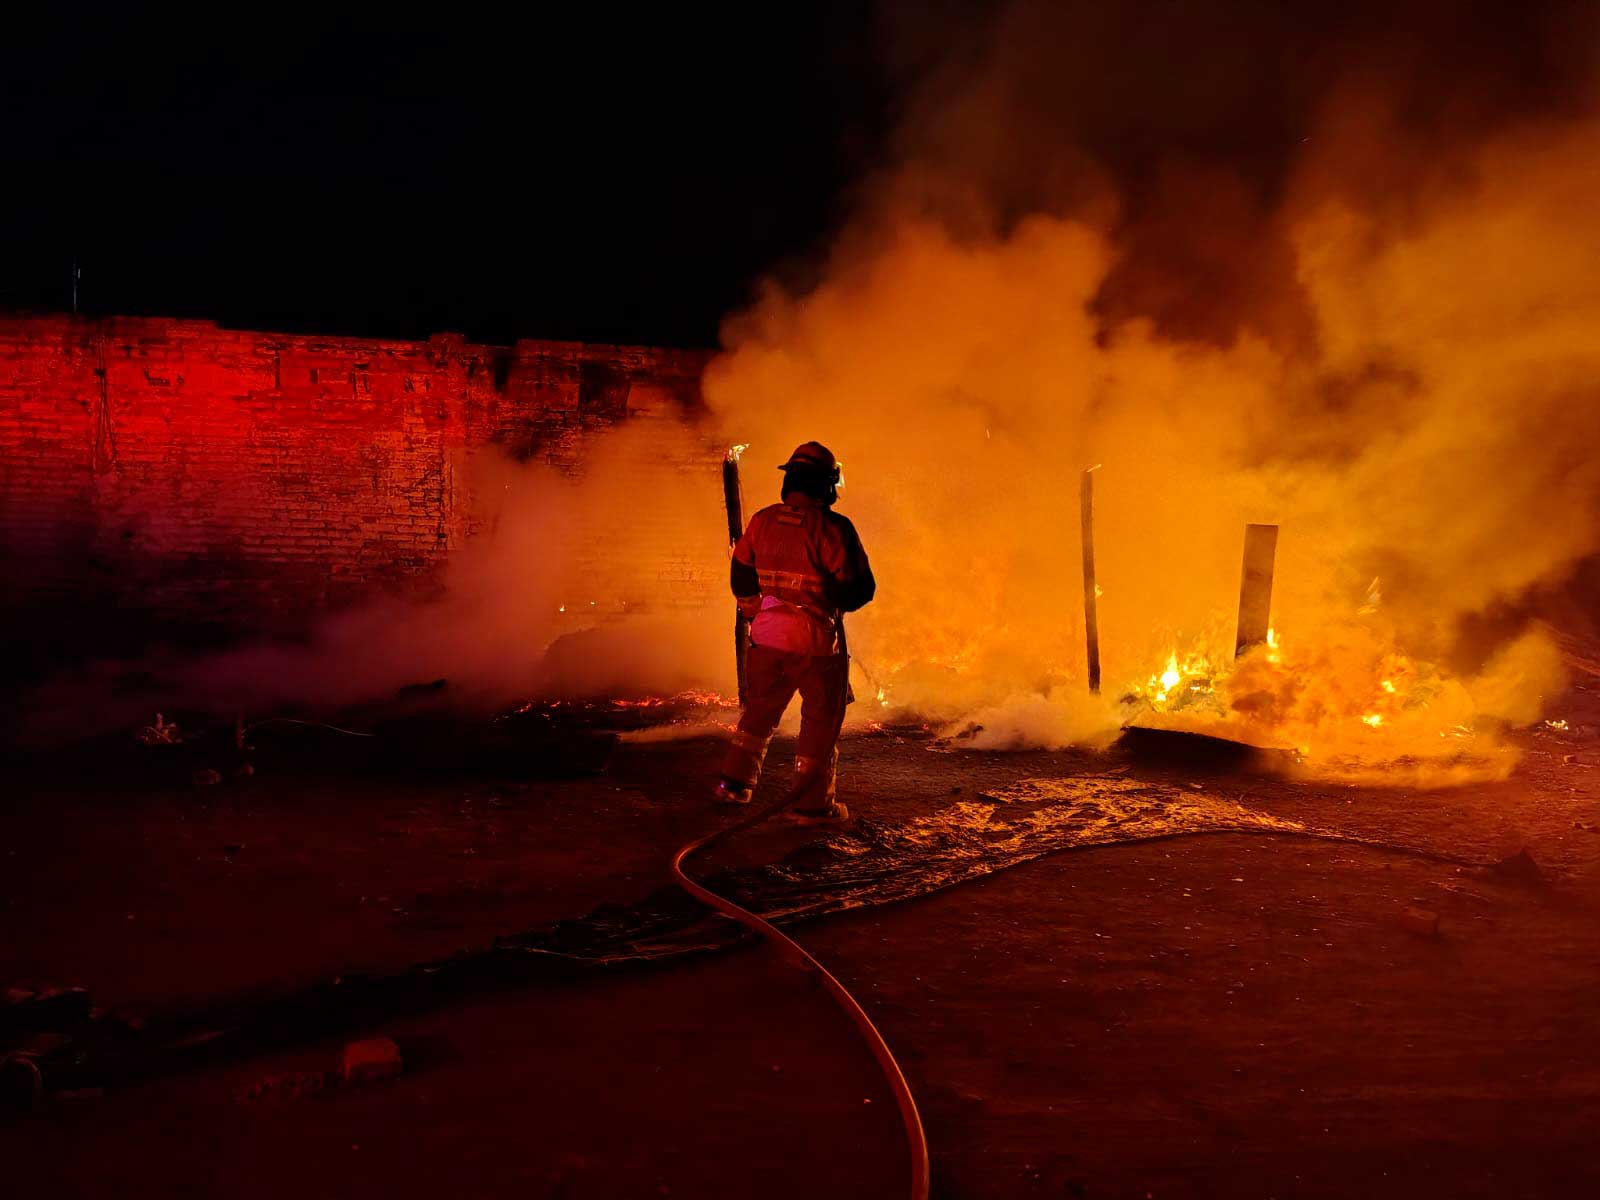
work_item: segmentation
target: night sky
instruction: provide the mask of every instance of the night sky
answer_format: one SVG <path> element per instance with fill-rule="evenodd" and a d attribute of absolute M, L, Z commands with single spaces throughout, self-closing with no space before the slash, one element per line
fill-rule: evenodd
<path fill-rule="evenodd" d="M 833 0 L 795 5 L 538 5 L 517 16 L 437 6 L 422 23 L 312 21 L 276 8 L 240 19 L 160 25 L 120 10 L 75 10 L 73 27 L 42 36 L 12 31 L 0 53 L 11 185 L 1 190 L 0 309 L 59 310 L 71 305 L 71 263 L 81 263 L 84 312 L 208 317 L 243 327 L 413 338 L 450 330 L 495 343 L 526 336 L 709 347 L 766 276 L 804 287 L 839 233 L 897 180 L 955 228 L 967 228 L 971 198 L 999 227 L 1037 211 L 1075 214 L 1106 230 L 1120 255 L 1095 304 L 1107 325 L 1146 315 L 1171 336 L 1226 342 L 1243 326 L 1283 343 L 1308 337 L 1279 214 L 1304 152 L 1317 149 L 1331 112 L 1383 112 L 1379 148 L 1328 182 L 1357 206 L 1401 212 L 1409 197 L 1459 173 L 1470 147 L 1508 122 L 1584 110 L 1595 98 L 1600 9 L 1592 0 L 1351 0 L 1338 6 L 1263 0 Z"/>
<path fill-rule="evenodd" d="M 789 5 L 778 22 L 765 6 L 572 6 L 587 15 L 503 17 L 430 9 L 431 29 L 314 24 L 276 9 L 171 27 L 111 11 L 45 36 L 10 36 L 2 58 L 10 182 L 0 199 L 7 245 L 0 267 L 0 309 L 67 309 L 73 259 L 80 261 L 83 312 L 207 317 L 238 326 L 413 338 L 445 329 L 496 342 L 527 336 L 699 346 L 715 344 L 719 318 L 745 301 L 763 273 L 812 260 L 847 214 L 851 190 L 880 152 L 889 108 L 867 5 Z"/>

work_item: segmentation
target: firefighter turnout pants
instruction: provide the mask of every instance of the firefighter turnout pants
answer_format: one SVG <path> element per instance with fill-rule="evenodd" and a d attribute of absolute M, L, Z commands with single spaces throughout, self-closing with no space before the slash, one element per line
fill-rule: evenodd
<path fill-rule="evenodd" d="M 787 802 L 793 809 L 818 810 L 827 808 L 834 800 L 839 735 L 848 699 L 848 655 L 813 656 L 791 653 L 753 643 L 747 649 L 747 701 L 723 760 L 722 776 L 730 781 L 753 787 L 758 780 L 770 740 L 784 712 L 797 690 L 801 697 L 801 724 L 796 750 L 795 771 Z"/>

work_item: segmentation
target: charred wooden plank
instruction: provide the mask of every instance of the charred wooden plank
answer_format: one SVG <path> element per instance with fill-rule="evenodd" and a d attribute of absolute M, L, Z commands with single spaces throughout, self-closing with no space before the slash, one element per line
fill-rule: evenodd
<path fill-rule="evenodd" d="M 1266 641 L 1270 625 L 1271 601 L 1278 525 L 1247 524 L 1246 528 L 1236 642 L 1236 655 L 1241 654 L 1248 648 Z"/>
<path fill-rule="evenodd" d="M 1080 494 L 1082 561 L 1088 686 L 1091 693 L 1099 694 L 1101 675 L 1098 632 L 1097 589 L 1093 533 L 1093 471 L 1098 468 L 1089 468 L 1082 473 Z"/>
<path fill-rule="evenodd" d="M 722 468 L 722 479 L 730 549 L 739 540 L 744 530 L 742 491 L 739 468 L 740 457 L 746 446 L 738 445 L 730 448 L 725 455 Z M 749 640 L 750 620 L 742 613 L 735 613 L 734 642 L 736 661 L 737 692 L 739 701 L 742 707 L 747 699 L 746 657 Z"/>

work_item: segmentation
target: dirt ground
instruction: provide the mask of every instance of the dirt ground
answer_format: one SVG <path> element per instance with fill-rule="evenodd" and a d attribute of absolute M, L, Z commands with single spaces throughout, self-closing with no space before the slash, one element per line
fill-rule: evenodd
<path fill-rule="evenodd" d="M 922 1106 L 938 1197 L 1572 1196 L 1600 1185 L 1600 1024 L 1600 736 L 1600 694 L 1577 689 L 1556 707 L 1571 727 L 1527 735 L 1524 762 L 1508 782 L 1431 793 L 1322 785 L 1110 755 L 940 753 L 924 738 L 862 734 L 846 742 L 844 792 L 858 811 L 902 820 L 1020 778 L 1119 772 L 1210 792 L 1294 820 L 1491 861 L 1526 847 L 1545 874 L 1537 882 L 1351 845 L 1259 834 L 1189 837 L 1066 852 L 919 900 L 807 922 L 790 930 L 852 989 L 898 1054 Z M 15 1194 L 886 1197 L 902 1194 L 907 1164 L 891 1096 L 853 1032 L 812 981 L 755 947 L 481 994 L 381 1024 L 406 1055 L 405 1074 L 383 1086 L 248 1098 L 253 1084 L 336 1064 L 342 1037 L 221 1062 L 108 1091 L 59 1098 L 0 1125 L 0 1147 Z M 288 988 L 356 970 L 393 971 L 662 887 L 671 849 L 728 818 L 701 800 L 716 745 L 690 741 L 619 747 L 604 774 L 572 781 L 390 777 L 262 757 L 256 775 L 211 787 L 84 780 L 70 768 L 21 779 L 0 810 L 0 986 L 84 985 L 106 1009 L 153 1010 L 189 998 Z M 746 834 L 725 858 L 771 862 L 811 835 L 765 829 Z M 1408 906 L 1439 914 L 1437 937 L 1406 928 Z"/>

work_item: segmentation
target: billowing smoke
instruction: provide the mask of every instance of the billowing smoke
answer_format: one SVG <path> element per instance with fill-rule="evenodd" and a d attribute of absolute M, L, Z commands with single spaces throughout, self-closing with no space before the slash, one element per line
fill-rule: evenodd
<path fill-rule="evenodd" d="M 798 295 L 774 286 L 726 327 L 727 351 L 708 372 L 707 396 L 728 437 L 771 454 L 819 437 L 845 460 L 846 500 L 881 577 L 879 600 L 855 620 L 852 639 L 870 696 L 977 733 L 976 744 L 1059 744 L 1105 736 L 1138 700 L 1151 720 L 1305 750 L 1315 762 L 1474 759 L 1494 772 L 1507 762 L 1480 734 L 1487 724 L 1532 721 L 1561 680 L 1559 655 L 1538 628 L 1511 620 L 1484 644 L 1467 645 L 1461 630 L 1555 582 L 1600 544 L 1600 274 L 1600 130 L 1587 103 L 1593 40 L 1572 54 L 1576 18 L 1557 8 L 1476 17 L 1425 5 L 1386 23 L 1360 8 L 1338 29 L 1300 29 L 1282 5 L 1022 6 L 969 33 L 980 50 L 938 70 L 912 104 L 900 161 L 875 183 L 816 286 Z M 1244 523 L 1280 525 L 1273 645 L 1230 665 Z M 1079 472 L 1095 465 L 1105 700 L 1090 699 L 1085 686 L 1077 502 Z"/>
<path fill-rule="evenodd" d="M 186 692 L 221 704 L 235 690 L 254 707 L 296 701 L 335 706 L 383 696 L 408 685 L 444 678 L 458 701 L 493 706 L 531 697 L 629 696 L 670 693 L 694 686 L 732 685 L 731 624 L 709 621 L 703 607 L 706 585 L 724 586 L 727 554 L 719 520 L 720 489 L 706 446 L 694 430 L 669 421 L 642 419 L 594 439 L 581 477 L 570 477 L 546 465 L 493 459 L 476 461 L 469 487 L 485 529 L 450 561 L 433 599 L 398 598 L 358 608 L 322 623 L 310 647 L 258 647 L 204 660 L 183 671 Z"/>
<path fill-rule="evenodd" d="M 101 661 L 54 678 L 32 696 L 24 715 L 23 742 L 50 741 L 147 723 L 155 712 L 244 713 L 248 721 L 279 712 L 326 714 L 393 698 L 418 684 L 419 698 L 458 709 L 487 711 L 534 698 L 666 696 L 689 688 L 733 692 L 732 610 L 705 610 L 707 589 L 725 590 L 727 549 L 715 452 L 702 431 L 669 420 L 639 418 L 590 441 L 582 474 L 574 478 L 545 464 L 477 454 L 458 471 L 463 503 L 470 502 L 482 528 L 449 562 L 429 597 L 410 594 L 378 599 L 318 620 L 303 641 L 248 644 L 212 654 L 153 651 L 133 661 Z"/>

